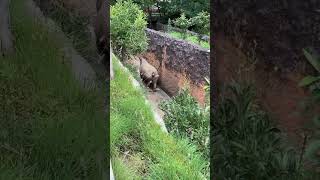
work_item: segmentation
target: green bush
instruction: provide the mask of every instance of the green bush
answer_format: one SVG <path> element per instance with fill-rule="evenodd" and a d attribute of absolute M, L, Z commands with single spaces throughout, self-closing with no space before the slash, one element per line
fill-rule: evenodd
<path fill-rule="evenodd" d="M 204 109 L 200 107 L 196 100 L 190 95 L 189 90 L 183 90 L 175 97 L 172 100 L 166 101 L 160 104 L 160 108 L 165 112 L 164 120 L 169 132 L 179 137 L 187 137 L 192 142 L 197 145 L 198 149 L 202 152 L 207 156 L 209 152 L 208 145 L 209 129 L 208 131 L 209 125 L 209 108 Z"/>
<path fill-rule="evenodd" d="M 272 126 L 270 119 L 265 112 L 261 111 L 254 101 L 255 94 L 251 85 L 243 84 L 231 84 L 221 91 L 226 93 L 219 98 L 217 109 L 213 117 L 212 125 L 213 131 L 211 135 L 212 142 L 213 169 L 216 179 L 225 180 L 230 179 L 237 180 L 242 179 L 279 180 L 286 179 L 297 180 L 306 179 L 299 158 L 299 154 L 285 144 L 279 130 Z"/>
<path fill-rule="evenodd" d="M 210 1 L 208 0 L 184 0 L 186 1 L 178 0 L 172 0 L 168 1 L 160 1 L 158 2 L 161 8 L 161 12 L 164 14 L 164 18 L 168 19 L 169 18 L 173 19 L 174 18 L 178 16 L 183 12 L 189 17 L 193 17 L 200 12 L 205 11 L 209 11 L 210 5 Z"/>
<path fill-rule="evenodd" d="M 116 52 L 120 53 L 122 58 L 125 58 L 127 55 L 141 53 L 147 49 L 147 38 L 145 32 L 146 27 L 147 23 L 145 15 L 138 5 L 132 2 L 131 0 L 125 1 L 119 0 L 115 5 L 111 6 L 111 39 L 113 47 L 116 51 Z"/>
<path fill-rule="evenodd" d="M 182 13 L 181 16 L 174 21 L 175 26 L 181 29 L 182 31 L 183 36 L 181 37 L 184 39 L 186 39 L 187 35 L 187 30 L 191 25 L 191 21 L 188 19 L 186 17 L 184 13 Z"/>
<path fill-rule="evenodd" d="M 200 12 L 199 14 L 191 19 L 191 24 L 194 25 L 195 25 L 195 30 L 198 34 L 198 39 L 199 43 L 200 43 L 202 36 L 202 35 L 207 34 L 209 33 L 210 23 L 210 14 L 207 12 Z"/>
<path fill-rule="evenodd" d="M 309 75 L 300 81 L 299 85 L 302 87 L 307 87 L 311 93 L 311 97 L 310 100 L 307 105 L 312 108 L 313 107 L 317 107 L 320 101 L 320 74 L 319 76 L 320 70 L 320 59 L 319 55 L 317 55 L 313 49 L 303 49 L 303 52 L 306 58 L 311 65 L 317 70 L 318 74 L 317 76 L 313 76 Z M 313 119 L 312 129 L 314 130 L 314 134 L 309 144 L 306 149 L 306 158 L 311 161 L 318 167 L 320 167 L 320 158 L 319 154 L 320 148 L 320 140 L 319 142 L 320 135 L 319 131 L 320 125 L 320 116 L 317 114 Z"/>

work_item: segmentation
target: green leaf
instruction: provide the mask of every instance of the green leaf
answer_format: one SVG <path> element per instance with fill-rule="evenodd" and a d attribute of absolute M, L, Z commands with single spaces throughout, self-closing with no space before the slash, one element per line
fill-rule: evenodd
<path fill-rule="evenodd" d="M 308 61 L 309 61 L 316 70 L 320 73 L 320 63 L 318 59 L 313 55 L 307 51 L 308 50 L 303 49 L 303 52 Z"/>
<path fill-rule="evenodd" d="M 308 86 L 320 80 L 320 76 L 316 77 L 314 76 L 307 76 L 301 80 L 299 84 L 300 87 Z"/>
<path fill-rule="evenodd" d="M 238 148 L 244 151 L 247 151 L 247 148 L 243 145 L 234 141 L 231 141 L 231 143 L 233 146 Z"/>

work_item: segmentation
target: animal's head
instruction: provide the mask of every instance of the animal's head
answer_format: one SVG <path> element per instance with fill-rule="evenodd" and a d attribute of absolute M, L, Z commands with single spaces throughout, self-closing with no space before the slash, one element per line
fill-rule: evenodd
<path fill-rule="evenodd" d="M 158 78 L 160 76 L 154 72 L 152 72 L 152 78 Z"/>

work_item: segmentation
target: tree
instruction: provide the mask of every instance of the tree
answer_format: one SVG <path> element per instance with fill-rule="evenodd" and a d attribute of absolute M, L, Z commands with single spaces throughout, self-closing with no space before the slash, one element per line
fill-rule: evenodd
<path fill-rule="evenodd" d="M 209 33 L 210 23 L 210 14 L 207 12 L 201 12 L 196 16 L 191 19 L 192 26 L 193 25 L 195 25 L 195 30 L 198 34 L 198 40 L 200 44 L 201 39 L 203 34 L 207 34 Z"/>
<path fill-rule="evenodd" d="M 146 18 L 143 12 L 138 5 L 132 2 L 132 0 L 125 1 L 119 0 L 115 5 L 111 6 L 111 21 L 110 25 L 111 33 L 111 40 L 115 50 L 121 54 L 122 59 L 126 59 L 127 55 L 141 53 L 147 49 L 147 38 L 145 32 L 146 27 L 147 23 Z"/>
<path fill-rule="evenodd" d="M 188 20 L 183 12 L 181 15 L 181 16 L 174 21 L 175 26 L 179 27 L 182 31 L 182 38 L 185 39 L 186 39 L 187 34 L 187 30 L 191 25 L 191 23 L 189 19 Z"/>
<path fill-rule="evenodd" d="M 210 5 L 210 1 L 208 0 L 173 0 L 167 1 L 169 0 L 162 0 L 164 1 L 159 1 L 161 12 L 163 12 L 166 19 L 165 18 L 166 22 L 168 18 L 174 19 L 180 15 L 182 13 L 186 13 L 184 14 L 188 17 L 193 17 L 197 15 L 199 13 L 203 11 L 205 11 L 209 12 Z"/>

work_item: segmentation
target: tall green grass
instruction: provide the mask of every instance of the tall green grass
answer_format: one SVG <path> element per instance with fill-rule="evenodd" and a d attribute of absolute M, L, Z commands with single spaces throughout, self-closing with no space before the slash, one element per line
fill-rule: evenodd
<path fill-rule="evenodd" d="M 126 173 L 132 172 L 140 179 L 202 179 L 206 171 L 206 166 L 208 162 L 196 151 L 196 147 L 190 143 L 187 139 L 177 139 L 163 132 L 158 124 L 155 121 L 150 106 L 146 105 L 143 96 L 142 91 L 134 88 L 127 73 L 120 69 L 117 59 L 114 62 L 115 78 L 111 83 L 110 89 L 111 97 L 111 153 L 116 179 L 121 175 L 116 172 L 120 172 L 119 168 L 123 171 L 127 169 Z M 126 162 L 119 165 L 119 162 Z"/>
<path fill-rule="evenodd" d="M 79 178 L 84 179 L 101 179 L 103 172 L 106 168 L 106 141 L 105 124 L 103 110 L 103 98 L 101 93 L 96 90 L 85 91 L 75 79 L 68 64 L 69 60 L 65 59 L 60 49 L 61 43 L 56 41 L 54 35 L 49 33 L 45 27 L 26 15 L 23 2 L 16 0 L 11 2 L 10 8 L 13 33 L 15 37 L 16 52 L 13 56 L 0 59 L 0 179 L 66 179 L 66 180 Z"/>

